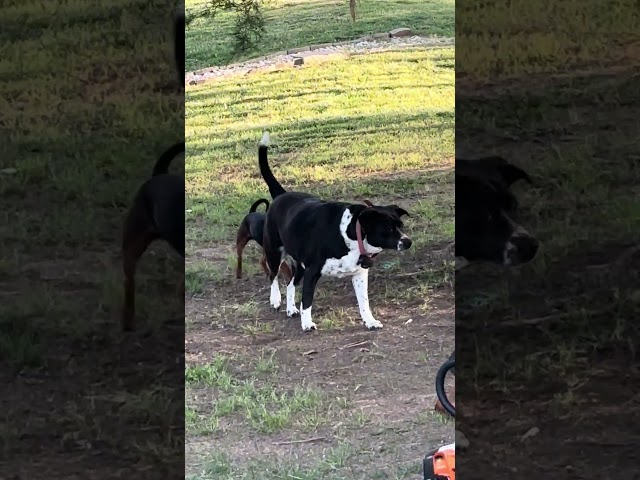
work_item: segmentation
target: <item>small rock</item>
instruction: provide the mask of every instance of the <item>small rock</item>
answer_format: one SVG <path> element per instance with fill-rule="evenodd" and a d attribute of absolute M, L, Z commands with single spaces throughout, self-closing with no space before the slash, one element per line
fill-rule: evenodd
<path fill-rule="evenodd" d="M 300 66 L 304 64 L 304 58 L 300 57 L 296 57 L 293 62 L 293 66 Z"/>
<path fill-rule="evenodd" d="M 400 37 L 411 36 L 412 32 L 410 28 L 398 28 L 388 32 L 390 37 L 394 38 L 395 37 Z"/>
<path fill-rule="evenodd" d="M 1 170 L 0 169 L 0 173 L 5 174 L 13 174 L 17 173 L 17 169 L 15 168 L 5 168 Z"/>

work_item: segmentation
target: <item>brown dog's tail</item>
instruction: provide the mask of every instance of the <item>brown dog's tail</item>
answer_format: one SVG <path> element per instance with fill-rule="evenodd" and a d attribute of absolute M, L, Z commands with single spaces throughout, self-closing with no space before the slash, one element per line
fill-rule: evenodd
<path fill-rule="evenodd" d="M 166 150 L 158 159 L 153 169 L 152 176 L 155 176 L 168 173 L 168 168 L 172 160 L 179 154 L 185 152 L 185 142 L 180 142 L 173 145 Z"/>
<path fill-rule="evenodd" d="M 253 213 L 256 212 L 257 208 L 260 204 L 265 204 L 265 213 L 269 208 L 270 204 L 268 200 L 263 198 L 262 198 L 253 203 L 250 208 L 249 213 Z"/>

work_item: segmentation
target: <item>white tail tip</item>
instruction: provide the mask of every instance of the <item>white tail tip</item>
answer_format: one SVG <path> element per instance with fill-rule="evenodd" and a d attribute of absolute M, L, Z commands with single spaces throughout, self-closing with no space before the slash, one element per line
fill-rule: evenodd
<path fill-rule="evenodd" d="M 269 146 L 270 139 L 268 131 L 265 131 L 259 144 L 261 146 Z"/>

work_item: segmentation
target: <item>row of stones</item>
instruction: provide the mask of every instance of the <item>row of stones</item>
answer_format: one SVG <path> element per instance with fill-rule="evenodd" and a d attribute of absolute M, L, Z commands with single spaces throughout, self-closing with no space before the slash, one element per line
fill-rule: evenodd
<path fill-rule="evenodd" d="M 406 37 L 414 34 L 410 28 L 398 28 L 387 32 L 369 35 L 352 40 L 334 43 L 327 43 L 314 45 L 306 47 L 296 48 L 276 53 L 275 55 L 295 54 L 297 53 L 322 49 L 330 47 L 337 46 L 380 40 L 386 40 L 392 38 Z"/>
<path fill-rule="evenodd" d="M 284 51 L 274 52 L 268 56 L 259 58 L 244 62 L 229 64 L 223 67 L 211 67 L 191 72 L 188 76 L 193 77 L 203 76 L 207 74 L 211 74 L 218 70 L 232 71 L 244 67 L 249 63 L 255 62 L 266 61 L 272 58 L 290 56 L 307 52 L 330 49 L 338 47 L 369 42 L 382 41 L 391 39 L 411 36 L 413 33 L 411 29 L 402 27 L 387 32 L 369 35 L 353 40 L 331 43 L 319 44 L 305 47 L 295 48 Z M 298 57 L 294 57 L 292 65 L 297 66 L 302 65 L 304 61 Z M 188 83 L 192 85 L 203 82 L 203 80 L 192 79 Z"/>

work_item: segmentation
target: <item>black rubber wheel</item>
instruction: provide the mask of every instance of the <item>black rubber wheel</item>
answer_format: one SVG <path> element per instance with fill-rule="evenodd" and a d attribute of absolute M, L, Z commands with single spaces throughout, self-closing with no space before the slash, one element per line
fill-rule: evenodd
<path fill-rule="evenodd" d="M 445 389 L 445 381 L 447 373 L 451 370 L 455 369 L 455 359 L 450 358 L 442 365 L 438 371 L 436 378 L 436 393 L 439 400 L 443 406 L 446 411 L 453 417 L 455 417 L 455 409 L 449 400 L 446 394 Z"/>

